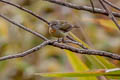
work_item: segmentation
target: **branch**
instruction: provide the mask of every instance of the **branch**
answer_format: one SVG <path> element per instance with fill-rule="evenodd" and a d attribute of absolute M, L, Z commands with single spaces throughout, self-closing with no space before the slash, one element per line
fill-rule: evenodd
<path fill-rule="evenodd" d="M 95 9 L 93 1 L 91 0 L 90 1 L 90 3 L 93 9 L 93 13 L 94 11 L 94 7 Z"/>
<path fill-rule="evenodd" d="M 44 0 L 46 1 L 60 5 L 64 6 L 78 10 L 89 11 L 87 12 L 95 13 L 99 14 L 108 15 L 108 14 L 105 10 L 98 8 L 94 8 L 94 12 L 93 12 L 93 8 L 92 7 L 84 6 L 79 6 L 71 3 L 58 1 L 56 0 Z M 120 13 L 114 12 L 112 12 L 115 17 L 119 17 L 120 19 Z"/>
<path fill-rule="evenodd" d="M 32 53 L 39 50 L 41 48 L 45 46 L 50 42 L 48 41 L 46 41 L 41 44 L 33 48 L 28 50 L 21 53 L 11 55 L 5 56 L 0 58 L 0 61 L 11 59 L 16 58 L 23 57 Z"/>
<path fill-rule="evenodd" d="M 64 40 L 64 43 L 72 43 L 77 45 L 84 49 L 89 49 L 87 48 L 82 44 L 76 41 L 68 40 Z"/>
<path fill-rule="evenodd" d="M 103 0 L 105 3 L 114 8 L 120 11 L 120 8 L 113 4 L 107 0 Z"/>
<path fill-rule="evenodd" d="M 99 1 L 108 14 L 110 18 L 115 24 L 118 28 L 120 31 L 120 26 L 117 21 L 115 17 L 113 16 L 112 11 L 111 12 L 103 2 L 103 0 L 99 0 Z"/>
<path fill-rule="evenodd" d="M 22 7 L 18 5 L 5 0 L 0 0 L 0 2 L 2 2 L 10 5 L 18 8 L 28 13 L 41 20 L 49 25 L 50 23 L 46 20 L 33 12 L 32 11 Z"/>
<path fill-rule="evenodd" d="M 81 49 L 70 46 L 65 44 L 59 43 L 55 41 L 51 41 L 49 40 L 47 41 L 46 41 L 39 45 L 33 48 L 21 53 L 12 55 L 5 56 L 0 58 L 0 61 L 11 59 L 16 58 L 23 57 L 32 53 L 39 50 L 41 48 L 47 45 L 49 45 L 63 49 L 69 50 L 73 52 L 75 52 L 79 54 L 95 55 L 97 55 L 111 58 L 116 60 L 120 60 L 120 55 L 113 53 L 103 51 L 88 49 Z"/>
<path fill-rule="evenodd" d="M 0 13 L 0 17 L 1 17 L 11 23 L 22 29 L 35 35 L 46 41 L 47 40 L 49 40 L 47 38 L 40 34 L 36 32 L 31 30 L 32 29 L 27 28 L 24 26 L 15 22 L 1 14 Z"/>
<path fill-rule="evenodd" d="M 120 60 L 120 55 L 117 54 L 104 51 L 95 50 L 89 49 L 81 49 L 70 46 L 65 44 L 61 44 L 56 42 L 52 42 L 48 45 L 50 45 L 61 48 L 61 49 L 65 49 L 69 50 L 73 52 L 75 52 L 79 54 L 83 54 L 92 55 L 97 55 L 111 58 L 116 60 Z"/>
<path fill-rule="evenodd" d="M 82 44 L 83 43 L 78 42 L 71 37 L 72 36 L 67 35 L 66 37 L 69 39 L 68 42 L 70 43 L 76 44 L 77 45 L 84 49 L 89 49 Z M 68 43 L 67 42 L 67 41 L 64 42 Z"/>

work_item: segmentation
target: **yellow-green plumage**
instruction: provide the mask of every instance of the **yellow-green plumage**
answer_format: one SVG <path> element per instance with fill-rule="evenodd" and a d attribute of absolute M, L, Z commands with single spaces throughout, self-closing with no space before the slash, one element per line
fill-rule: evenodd
<path fill-rule="evenodd" d="M 50 27 L 49 31 L 51 35 L 51 36 L 59 38 L 64 37 L 68 34 L 68 32 L 66 33 L 63 32 L 58 30 L 54 31 L 53 30 L 52 32 Z"/>

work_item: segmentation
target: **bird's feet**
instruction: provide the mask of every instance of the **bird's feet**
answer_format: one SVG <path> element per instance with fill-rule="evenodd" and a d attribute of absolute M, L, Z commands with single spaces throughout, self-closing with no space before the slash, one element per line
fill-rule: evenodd
<path fill-rule="evenodd" d="M 57 42 L 59 43 L 63 42 L 64 44 L 65 40 L 64 38 L 58 38 Z"/>

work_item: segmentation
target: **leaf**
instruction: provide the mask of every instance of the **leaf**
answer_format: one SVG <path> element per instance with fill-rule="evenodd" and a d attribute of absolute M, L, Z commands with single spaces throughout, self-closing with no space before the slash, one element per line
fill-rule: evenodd
<path fill-rule="evenodd" d="M 120 74 L 120 68 L 115 68 L 111 69 L 106 69 L 106 72 L 112 73 L 116 73 L 116 72 Z"/>
<path fill-rule="evenodd" d="M 34 75 L 38 75 L 46 77 L 88 77 L 95 76 L 93 77 L 102 76 L 114 76 L 119 77 L 120 75 L 120 70 L 119 73 L 115 73 L 105 72 L 105 70 L 97 70 L 95 71 L 91 71 L 87 72 L 89 71 L 83 72 L 76 72 L 62 73 L 37 73 Z"/>
<path fill-rule="evenodd" d="M 0 18 L 0 36 L 1 38 L 8 39 L 8 26 L 7 28 L 8 25 L 4 20 Z"/>
<path fill-rule="evenodd" d="M 106 59 L 104 57 L 92 55 L 85 55 L 88 59 L 90 62 L 91 63 L 92 63 L 95 69 L 95 67 L 98 68 L 105 68 L 110 69 L 111 68 L 115 68 L 115 65 L 111 63 Z M 78 38 L 72 33 L 69 34 L 77 41 L 81 43 L 86 47 L 90 49 L 91 49 L 88 45 Z"/>
<path fill-rule="evenodd" d="M 118 74 L 119 76 L 110 76 L 110 78 L 115 79 L 120 79 L 120 72 L 120 68 L 114 68 L 112 69 L 106 69 L 106 71 L 104 72 L 111 74 Z"/>
<path fill-rule="evenodd" d="M 117 26 L 115 24 L 112 20 L 102 19 L 97 19 L 96 21 L 102 25 L 107 29 L 113 31 L 114 30 L 118 30 Z M 120 24 L 120 21 L 117 23 Z"/>
<path fill-rule="evenodd" d="M 83 62 L 84 61 L 80 61 L 82 60 L 74 53 L 70 51 L 66 50 L 65 51 L 66 53 L 69 61 L 71 64 L 75 72 L 79 72 L 84 71 L 90 70 L 89 69 Z M 95 77 L 90 76 L 88 77 L 81 77 L 77 79 L 79 80 L 97 80 L 97 78 Z"/>
<path fill-rule="evenodd" d="M 84 71 L 90 70 L 89 69 L 80 58 L 78 55 L 73 52 L 72 52 L 68 50 L 63 50 L 65 51 L 69 61 L 71 64 L 75 72 L 79 72 Z M 84 77 L 78 79 L 80 80 L 97 80 L 97 78 L 96 77 L 92 77 L 88 76 L 90 77 Z"/>
<path fill-rule="evenodd" d="M 66 50 L 65 51 L 70 62 L 75 72 L 76 71 L 77 72 L 81 71 L 90 70 L 88 68 L 80 59 L 76 54 L 70 51 Z"/>
<path fill-rule="evenodd" d="M 2 61 L 4 62 L 0 62 L 0 72 L 4 71 L 7 65 L 8 61 Z"/>

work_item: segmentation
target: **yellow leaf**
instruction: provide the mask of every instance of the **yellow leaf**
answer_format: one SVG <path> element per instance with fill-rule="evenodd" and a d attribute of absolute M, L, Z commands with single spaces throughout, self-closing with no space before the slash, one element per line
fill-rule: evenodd
<path fill-rule="evenodd" d="M 117 26 L 115 24 L 112 20 L 102 19 L 97 19 L 96 21 L 100 23 L 102 25 L 107 29 L 113 31 L 114 30 L 118 30 Z M 120 21 L 118 21 L 118 24 L 120 24 Z"/>
<path fill-rule="evenodd" d="M 93 63 L 96 67 L 97 69 L 97 67 L 100 68 L 109 68 L 107 69 L 111 68 L 115 68 L 115 65 L 111 63 L 106 59 L 104 57 L 92 55 L 85 55 L 91 63 Z M 86 47 L 90 49 L 91 49 L 87 44 L 78 38 L 72 33 L 69 34 L 77 41 L 81 43 Z"/>
<path fill-rule="evenodd" d="M 8 26 L 7 28 L 8 25 L 4 20 L 0 18 L 0 38 L 3 38 L 8 39 Z"/>

